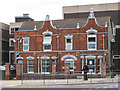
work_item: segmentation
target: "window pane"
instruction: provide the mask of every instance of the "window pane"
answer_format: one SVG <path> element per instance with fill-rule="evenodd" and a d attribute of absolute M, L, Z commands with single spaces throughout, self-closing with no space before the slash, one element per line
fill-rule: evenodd
<path fill-rule="evenodd" d="M 95 49 L 95 44 L 88 44 L 88 48 L 91 49 Z"/>
<path fill-rule="evenodd" d="M 34 65 L 34 61 L 33 60 L 29 60 L 29 65 Z"/>
<path fill-rule="evenodd" d="M 89 37 L 88 40 L 88 42 L 95 42 L 95 37 Z"/>
<path fill-rule="evenodd" d="M 44 45 L 44 50 L 51 50 L 51 45 Z"/>
<path fill-rule="evenodd" d="M 28 60 L 28 72 L 34 72 L 34 61 L 32 60 Z"/>
<path fill-rule="evenodd" d="M 42 72 L 49 72 L 49 66 L 50 68 L 49 64 L 49 60 L 42 60 L 42 65 L 41 63 L 42 67 Z"/>
<path fill-rule="evenodd" d="M 11 33 L 14 33 L 14 28 L 11 28 Z"/>
<path fill-rule="evenodd" d="M 52 63 L 56 63 L 56 60 L 52 60 Z"/>
<path fill-rule="evenodd" d="M 14 46 L 14 42 L 15 41 L 11 40 L 11 46 Z"/>
<path fill-rule="evenodd" d="M 87 59 L 87 63 L 89 70 L 89 72 L 92 72 L 90 71 L 95 72 L 95 60 L 93 59 Z"/>
<path fill-rule="evenodd" d="M 102 67 L 98 66 L 98 72 L 100 72 L 100 68 Z"/>
<path fill-rule="evenodd" d="M 23 44 L 29 44 L 28 41 L 29 40 L 25 40 L 24 39 Z"/>
<path fill-rule="evenodd" d="M 23 46 L 24 50 L 29 50 L 28 46 L 29 47 L 28 45 L 25 45 Z"/>
<path fill-rule="evenodd" d="M 65 43 L 72 43 L 71 40 L 72 39 L 67 39 L 67 42 Z"/>
<path fill-rule="evenodd" d="M 100 65 L 100 59 L 98 59 L 98 65 Z"/>
<path fill-rule="evenodd" d="M 51 35 L 49 34 L 47 34 L 43 37 L 51 37 Z"/>
<path fill-rule="evenodd" d="M 19 28 L 15 28 L 15 31 L 18 31 Z"/>
<path fill-rule="evenodd" d="M 72 48 L 72 44 L 66 44 L 66 48 L 67 50 L 71 50 Z"/>
<path fill-rule="evenodd" d="M 11 55 L 11 64 L 15 63 L 14 62 L 14 53 L 11 53 L 10 57 Z"/>

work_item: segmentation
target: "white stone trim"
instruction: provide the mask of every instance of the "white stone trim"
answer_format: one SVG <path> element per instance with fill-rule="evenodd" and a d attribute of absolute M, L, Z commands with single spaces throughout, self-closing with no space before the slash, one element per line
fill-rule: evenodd
<path fill-rule="evenodd" d="M 83 56 L 79 57 L 83 59 L 85 57 Z"/>
<path fill-rule="evenodd" d="M 69 34 L 64 37 L 66 38 L 72 38 L 74 36 Z"/>
<path fill-rule="evenodd" d="M 27 57 L 26 58 L 26 59 L 31 60 L 33 60 L 35 58 L 30 55 Z"/>
<path fill-rule="evenodd" d="M 113 59 L 120 59 L 120 55 L 113 55 Z M 118 57 L 115 57 L 116 56 Z"/>
<path fill-rule="evenodd" d="M 97 56 L 98 59 L 102 59 L 104 57 L 102 56 Z"/>
<path fill-rule="evenodd" d="M 22 37 L 22 39 L 29 39 L 31 37 Z"/>
<path fill-rule="evenodd" d="M 85 56 L 86 59 L 95 59 L 97 57 L 95 56 Z"/>
<path fill-rule="evenodd" d="M 94 32 L 96 35 L 97 32 L 98 31 L 92 28 L 91 28 L 85 32 L 88 34 L 91 32 Z"/>
<path fill-rule="evenodd" d="M 73 55 L 66 55 L 62 57 L 61 60 L 62 61 L 64 61 L 66 59 L 71 58 L 76 61 L 78 59 Z"/>
<path fill-rule="evenodd" d="M 50 57 L 53 59 L 57 59 L 57 57 L 55 56 Z"/>
<path fill-rule="evenodd" d="M 45 35 L 48 34 L 52 35 L 52 32 L 48 30 L 47 30 L 41 34 Z"/>
<path fill-rule="evenodd" d="M 19 57 L 16 57 L 17 60 L 23 60 L 23 56 L 22 58 L 19 54 Z"/>
<path fill-rule="evenodd" d="M 91 8 L 91 10 L 89 14 L 89 18 L 88 16 L 89 19 L 94 19 L 95 18 L 93 10 L 93 8 Z"/>
<path fill-rule="evenodd" d="M 42 56 L 41 59 L 50 59 L 50 57 L 46 56 Z"/>

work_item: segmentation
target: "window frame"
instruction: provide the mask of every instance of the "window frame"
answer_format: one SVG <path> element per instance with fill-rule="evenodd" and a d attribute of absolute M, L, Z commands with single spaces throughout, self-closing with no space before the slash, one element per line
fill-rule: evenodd
<path fill-rule="evenodd" d="M 47 59 L 41 59 L 41 74 L 50 74 L 50 63 L 49 61 L 51 60 Z M 42 67 L 43 65 L 42 64 L 43 60 L 45 60 L 45 64 L 47 64 L 46 61 L 48 61 L 49 63 L 49 72 L 43 72 Z M 44 66 L 45 66 L 45 65 L 44 64 Z M 46 71 L 46 70 L 45 69 L 45 71 Z"/>
<path fill-rule="evenodd" d="M 100 67 L 100 72 L 97 73 L 100 74 L 101 74 L 101 67 L 102 59 L 98 58 L 98 61 L 100 64 L 98 64 L 98 67 Z M 99 62 L 99 61 L 100 61 L 101 62 Z"/>
<path fill-rule="evenodd" d="M 46 34 L 44 34 L 43 37 L 43 41 L 44 43 L 44 39 L 51 39 L 51 43 L 44 44 L 43 42 L 43 51 L 52 51 L 52 35 L 48 33 Z M 45 49 L 45 45 L 51 45 L 51 49 Z M 49 35 L 49 37 L 46 37 L 46 35 Z"/>
<path fill-rule="evenodd" d="M 73 38 L 71 37 L 66 37 L 65 40 L 65 49 L 68 51 L 73 49 Z M 67 39 L 71 39 L 71 43 L 67 43 Z M 69 44 L 70 46 L 71 44 L 71 48 L 69 49 L 67 48 Z"/>
<path fill-rule="evenodd" d="M 23 37 L 23 51 L 28 51 L 29 51 L 29 37 L 25 37 L 24 39 Z M 28 40 L 28 43 L 26 44 L 24 44 L 25 39 L 26 40 Z M 28 49 L 26 50 L 24 48 L 24 46 L 28 46 Z"/>
<path fill-rule="evenodd" d="M 94 65 L 91 65 L 95 67 L 95 71 L 94 72 L 92 72 L 92 74 L 95 74 L 96 73 L 96 59 L 95 58 L 86 58 L 86 64 L 88 67 L 89 68 L 88 62 L 87 62 L 88 60 L 94 60 Z M 88 74 L 91 74 L 91 72 L 89 71 Z M 90 69 L 89 70 L 90 70 Z"/>
<path fill-rule="evenodd" d="M 30 59 L 28 59 L 27 62 L 27 73 L 34 73 L 34 60 Z M 33 71 L 31 72 L 29 72 L 29 66 L 32 66 L 33 67 Z M 33 61 L 33 65 L 29 65 L 29 61 Z"/>
<path fill-rule="evenodd" d="M 96 34 L 92 35 L 88 34 L 90 35 L 87 35 L 87 49 L 90 50 L 97 50 L 97 35 Z M 89 42 L 89 38 L 93 37 L 92 38 L 94 37 L 95 38 L 95 42 Z M 90 44 L 95 44 L 95 48 L 94 49 L 90 48 L 89 47 Z"/>
<path fill-rule="evenodd" d="M 15 46 L 14 38 L 10 38 L 9 41 L 9 45 L 10 47 L 14 47 Z M 14 43 L 14 45 L 11 45 L 11 41 L 13 41 Z"/>

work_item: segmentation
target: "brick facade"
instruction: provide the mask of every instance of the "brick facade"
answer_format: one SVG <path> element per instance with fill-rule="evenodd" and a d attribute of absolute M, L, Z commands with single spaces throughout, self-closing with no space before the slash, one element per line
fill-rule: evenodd
<path fill-rule="evenodd" d="M 28 73 L 28 59 L 26 58 L 30 58 L 33 60 L 34 66 L 34 72 L 32 73 L 41 73 L 42 75 L 42 71 L 44 67 L 42 67 L 43 60 L 42 57 L 46 59 L 44 60 L 49 60 L 49 62 L 45 62 L 47 61 L 44 62 L 49 63 L 49 73 L 50 75 L 52 71 L 54 73 L 57 72 L 64 74 L 65 74 L 66 71 L 77 73 L 77 71 L 81 71 L 83 66 L 86 63 L 88 63 L 87 59 L 94 59 L 93 62 L 89 61 L 91 62 L 89 63 L 94 63 L 94 67 L 95 69 L 94 73 L 97 74 L 98 74 L 98 59 L 100 59 L 102 64 L 104 60 L 105 61 L 107 66 L 106 70 L 108 73 L 108 61 L 109 63 L 108 56 L 108 30 L 109 24 L 108 27 L 103 27 L 99 26 L 96 22 L 96 18 L 89 18 L 87 23 L 84 27 L 80 28 L 76 28 L 64 29 L 66 28 L 58 29 L 53 27 L 50 20 L 46 21 L 44 21 L 44 24 L 41 29 L 28 31 L 19 31 L 15 33 L 15 39 L 16 41 L 15 46 L 15 50 L 16 54 L 20 54 L 17 56 L 21 56 L 23 59 L 22 58 L 23 64 L 23 73 Z M 96 45 L 96 50 L 88 50 L 87 41 L 87 35 L 86 31 L 92 29 L 90 28 L 97 30 L 96 37 L 96 41 L 97 47 Z M 47 30 L 51 32 L 52 32 L 52 41 L 51 46 L 52 44 L 52 50 L 50 51 L 44 51 L 43 48 L 43 32 L 46 32 Z M 66 50 L 66 40 L 65 42 L 66 37 L 64 36 L 69 36 L 72 35 L 72 50 Z M 29 51 L 23 51 L 23 37 L 27 37 L 25 36 L 29 37 Z M 74 63 L 74 64 L 71 70 L 69 67 L 69 70 L 65 68 L 67 67 L 71 62 Z M 52 64 L 52 57 L 55 56 L 56 58 L 56 64 Z M 105 35 L 104 42 L 104 46 L 103 43 L 103 35 Z M 65 63 L 68 61 L 65 60 L 73 60 L 68 63 Z M 18 41 L 18 37 L 21 42 L 19 43 Z M 17 64 L 17 60 L 16 58 L 16 62 Z M 106 56 L 103 55 L 107 54 L 106 55 Z M 101 66 L 100 68 L 102 69 Z M 51 74 L 53 75 L 55 74 Z M 19 48 L 18 46 L 19 45 Z"/>

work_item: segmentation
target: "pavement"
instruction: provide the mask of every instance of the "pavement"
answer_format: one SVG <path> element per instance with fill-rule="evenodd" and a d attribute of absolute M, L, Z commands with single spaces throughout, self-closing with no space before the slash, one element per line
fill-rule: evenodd
<path fill-rule="evenodd" d="M 92 85 L 98 85 L 100 84 L 105 85 L 107 84 L 111 86 L 111 85 L 115 87 L 118 87 L 118 82 L 119 76 L 118 75 L 114 77 L 116 78 L 112 78 L 108 76 L 107 78 L 89 78 L 87 79 L 89 80 L 85 81 L 82 79 L 61 79 L 57 80 L 59 79 L 55 79 L 47 80 L 49 79 L 45 80 L 22 80 L 24 81 L 20 80 L 4 80 L 0 81 L 0 85 L 3 85 L 1 86 L 6 88 L 13 87 L 11 88 L 16 87 L 18 88 L 19 86 L 20 88 L 23 87 L 21 88 L 28 87 L 62 87 L 66 86 L 64 87 L 69 86 L 67 87 L 73 86 L 73 87 L 75 86 L 76 88 L 76 85 L 88 85 L 90 87 Z"/>

